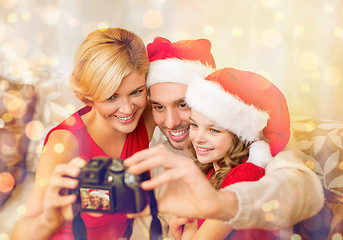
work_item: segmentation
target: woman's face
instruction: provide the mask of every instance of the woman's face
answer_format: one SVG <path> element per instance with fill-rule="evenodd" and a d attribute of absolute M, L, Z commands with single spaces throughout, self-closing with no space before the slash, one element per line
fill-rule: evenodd
<path fill-rule="evenodd" d="M 99 116 L 108 123 L 110 127 L 124 133 L 130 133 L 135 129 L 147 103 L 146 82 L 144 74 L 140 74 L 134 71 L 128 75 L 123 79 L 121 84 L 115 93 L 108 99 L 104 101 L 98 102 L 94 102 L 94 107 L 97 111 L 97 115 Z"/>
<path fill-rule="evenodd" d="M 233 135 L 225 129 L 215 126 L 214 122 L 209 120 L 205 117 L 199 113 L 192 109 L 190 120 L 190 140 L 191 140 L 195 150 L 197 158 L 202 164 L 208 163 L 215 162 L 219 160 L 224 157 L 226 153 L 232 145 Z"/>

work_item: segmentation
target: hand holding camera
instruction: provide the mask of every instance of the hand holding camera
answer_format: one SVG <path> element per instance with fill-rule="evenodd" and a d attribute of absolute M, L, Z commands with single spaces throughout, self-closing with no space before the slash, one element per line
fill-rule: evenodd
<path fill-rule="evenodd" d="M 150 178 L 146 172 L 140 175 L 133 175 L 129 173 L 123 164 L 123 160 L 119 158 L 113 159 L 106 157 L 95 157 L 88 162 L 81 172 L 77 179 L 79 180 L 79 185 L 77 188 L 70 190 L 70 194 L 77 194 L 77 200 L 73 205 L 74 212 L 77 211 L 90 211 L 104 213 L 113 213 L 117 212 L 126 213 L 137 213 L 142 211 L 148 203 L 148 193 L 140 188 L 140 183 Z"/>

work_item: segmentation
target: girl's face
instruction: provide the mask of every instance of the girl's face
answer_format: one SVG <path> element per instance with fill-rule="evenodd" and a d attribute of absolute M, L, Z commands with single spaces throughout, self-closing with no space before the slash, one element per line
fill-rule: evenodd
<path fill-rule="evenodd" d="M 128 75 L 123 79 L 121 84 L 115 93 L 108 99 L 104 101 L 98 102 L 94 102 L 94 107 L 96 110 L 98 116 L 99 116 L 108 123 L 110 127 L 124 133 L 130 133 L 135 129 L 147 103 L 146 83 L 144 74 L 140 74 L 134 71 Z"/>
<path fill-rule="evenodd" d="M 219 160 L 223 158 L 231 146 L 233 139 L 233 135 L 225 129 L 215 126 L 214 122 L 209 120 L 205 117 L 199 113 L 192 109 L 190 120 L 190 139 L 194 147 L 197 157 L 200 162 L 204 164 L 209 163 L 214 163 Z"/>

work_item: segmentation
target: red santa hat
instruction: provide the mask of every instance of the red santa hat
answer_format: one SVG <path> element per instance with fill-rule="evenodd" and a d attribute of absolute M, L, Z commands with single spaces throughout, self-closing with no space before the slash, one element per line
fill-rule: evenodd
<path fill-rule="evenodd" d="M 89 191 L 89 195 L 98 195 L 99 197 L 99 191 L 95 189 L 90 189 Z"/>
<path fill-rule="evenodd" d="M 211 44 L 209 40 L 205 39 L 187 40 L 183 40 L 176 42 L 171 42 L 167 39 L 160 37 L 156 37 L 153 42 L 147 45 L 147 50 L 150 62 L 149 72 L 147 78 L 147 88 L 157 83 L 167 82 L 185 84 L 187 85 L 194 77 L 199 76 L 204 78 L 214 71 L 216 67 L 214 59 L 211 53 Z"/>
<path fill-rule="evenodd" d="M 105 192 L 107 193 L 102 194 L 101 197 L 102 198 L 104 198 L 108 200 L 109 202 L 109 193 Z"/>
<path fill-rule="evenodd" d="M 218 126 L 226 129 L 238 136 L 244 142 L 251 143 L 248 161 L 264 168 L 271 159 L 287 145 L 290 135 L 290 118 L 286 100 L 284 96 L 278 88 L 265 78 L 256 73 L 229 68 L 224 68 L 213 73 L 204 79 L 195 79 L 188 85 L 186 96 L 186 101 L 190 107 L 215 122 Z M 261 133 L 269 141 L 269 145 L 264 141 L 257 141 L 261 139 Z"/>

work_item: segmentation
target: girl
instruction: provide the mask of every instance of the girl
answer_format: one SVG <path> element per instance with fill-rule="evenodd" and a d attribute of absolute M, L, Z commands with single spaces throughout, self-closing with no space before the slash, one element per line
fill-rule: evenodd
<path fill-rule="evenodd" d="M 145 108 L 147 103 L 146 78 L 149 62 L 144 43 L 135 33 L 119 28 L 109 28 L 95 31 L 88 35 L 86 39 L 77 50 L 74 61 L 74 70 L 69 80 L 71 88 L 80 100 L 84 102 L 86 106 L 72 115 L 47 134 L 36 175 L 35 183 L 31 194 L 26 204 L 27 212 L 16 224 L 13 230 L 12 239 L 73 239 L 73 235 L 70 221 L 68 222 L 65 213 L 65 207 L 70 207 L 76 199 L 75 195 L 61 195 L 61 189 L 77 187 L 78 181 L 69 177 L 77 177 L 85 163 L 80 157 L 87 161 L 96 156 L 104 156 L 125 159 L 141 149 L 147 148 L 155 125 L 149 108 Z M 125 214 L 119 213 L 113 214 L 83 213 L 81 217 L 85 223 L 88 239 L 117 239 L 122 238 L 130 223 Z M 53 148 L 57 144 L 64 144 L 64 153 L 56 153 Z"/>
<path fill-rule="evenodd" d="M 272 156 L 282 150 L 288 142 L 290 134 L 288 108 L 284 96 L 272 83 L 258 74 L 229 68 L 216 71 L 205 79 L 199 79 L 192 81 L 187 90 L 186 101 L 192 109 L 190 120 L 190 142 L 185 150 L 198 164 L 203 172 L 214 186 L 218 190 L 236 182 L 249 181 L 256 181 L 264 176 L 264 168 Z M 252 230 L 233 230 L 229 225 L 218 220 L 206 219 L 199 219 L 191 224 L 186 224 L 182 239 L 276 239 L 280 236 L 278 231 Z"/>

